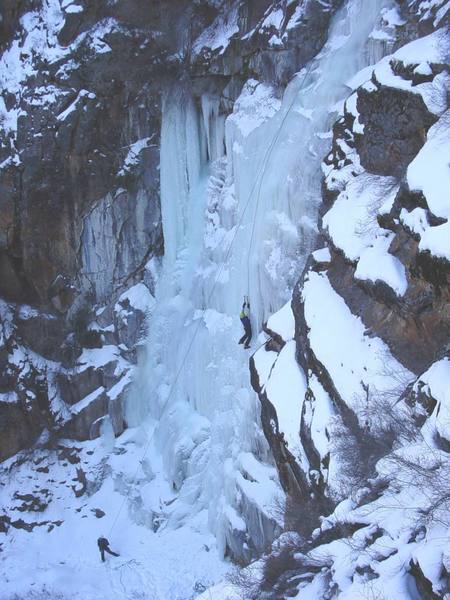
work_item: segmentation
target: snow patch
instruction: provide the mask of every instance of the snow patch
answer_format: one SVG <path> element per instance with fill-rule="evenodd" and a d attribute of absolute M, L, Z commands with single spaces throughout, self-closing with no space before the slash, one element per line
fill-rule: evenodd
<path fill-rule="evenodd" d="M 285 342 L 293 339 L 295 332 L 295 321 L 291 305 L 291 301 L 288 301 L 281 309 L 269 317 L 267 323 L 267 327 L 279 335 Z"/>
<path fill-rule="evenodd" d="M 407 383 L 413 377 L 391 354 L 388 348 L 381 339 L 374 337 L 370 338 L 365 335 L 366 329 L 360 318 L 352 314 L 345 302 L 334 290 L 325 274 L 310 271 L 305 281 L 302 293 L 306 323 L 310 330 L 308 335 L 311 347 L 316 357 L 326 368 L 339 394 L 346 404 L 362 417 L 366 404 L 367 394 L 375 396 L 378 394 L 389 393 L 398 388 L 400 379 Z"/>
<path fill-rule="evenodd" d="M 281 106 L 281 101 L 276 97 L 274 88 L 268 84 L 259 82 L 251 78 L 244 86 L 242 91 L 235 103 L 233 108 L 233 112 L 226 121 L 235 124 L 244 138 L 250 135 L 250 133 L 274 116 Z"/>
<path fill-rule="evenodd" d="M 280 430 L 283 434 L 291 453 L 301 462 L 301 456 L 303 452 L 300 439 L 300 423 L 304 398 L 307 386 L 305 376 L 296 360 L 296 344 L 295 339 L 287 342 L 280 352 L 265 387 L 266 394 L 276 411 Z"/>
<path fill-rule="evenodd" d="M 447 110 L 441 117 L 428 131 L 426 142 L 417 155 L 410 164 L 407 171 L 407 181 L 411 191 L 421 191 L 424 195 L 430 210 L 436 217 L 450 218 L 450 167 L 448 147 L 450 136 L 450 110 Z"/>
<path fill-rule="evenodd" d="M 362 280 L 368 280 L 374 283 L 381 281 L 385 283 L 394 290 L 398 296 L 403 296 L 406 291 L 408 286 L 405 267 L 399 259 L 389 254 L 388 250 L 395 234 L 389 234 L 378 236 L 371 247 L 366 248 L 362 253 L 357 265 L 355 273 L 356 278 Z"/>

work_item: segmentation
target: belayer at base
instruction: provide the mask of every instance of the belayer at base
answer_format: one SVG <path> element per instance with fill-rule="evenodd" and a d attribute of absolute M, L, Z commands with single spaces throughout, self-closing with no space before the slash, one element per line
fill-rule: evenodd
<path fill-rule="evenodd" d="M 248 297 L 244 297 L 244 301 L 240 315 L 240 319 L 243 325 L 245 333 L 239 341 L 239 344 L 244 344 L 244 348 L 249 349 L 252 336 L 252 329 L 250 320 L 249 316 L 250 306 Z"/>
<path fill-rule="evenodd" d="M 103 562 L 105 562 L 105 552 L 111 555 L 116 557 L 120 556 L 119 554 L 112 551 L 109 547 L 109 542 L 106 537 L 102 536 L 100 536 L 97 541 L 97 542 L 101 556 L 102 563 Z"/>

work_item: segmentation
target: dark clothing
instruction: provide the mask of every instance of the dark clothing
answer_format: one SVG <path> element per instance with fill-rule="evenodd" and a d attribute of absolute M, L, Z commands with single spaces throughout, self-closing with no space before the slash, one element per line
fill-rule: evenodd
<path fill-rule="evenodd" d="M 101 557 L 102 562 L 105 562 L 105 552 L 113 556 L 114 556 L 118 557 L 119 555 L 111 550 L 109 547 L 109 542 L 106 538 L 102 537 L 100 537 L 97 541 Z"/>
<path fill-rule="evenodd" d="M 248 316 L 244 316 L 240 318 L 243 325 L 245 333 L 239 341 L 239 344 L 244 344 L 244 346 L 247 350 L 250 346 L 250 344 L 252 337 L 252 331 L 251 324 L 250 320 Z"/>
<path fill-rule="evenodd" d="M 105 552 L 113 556 L 117 557 L 120 555 L 110 550 L 109 547 L 107 547 L 103 549 L 100 549 L 100 551 L 102 562 L 105 562 Z"/>

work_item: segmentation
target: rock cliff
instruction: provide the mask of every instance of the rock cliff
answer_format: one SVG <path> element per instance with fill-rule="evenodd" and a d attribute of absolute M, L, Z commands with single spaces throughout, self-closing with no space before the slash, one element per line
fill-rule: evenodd
<path fill-rule="evenodd" d="M 70 431 L 82 440 L 99 431 L 98 420 L 109 411 L 107 393 L 122 377 L 136 361 L 136 345 L 141 337 L 144 314 L 152 302 L 158 259 L 164 252 L 159 193 L 159 149 L 162 95 L 172 86 L 188 87 L 199 105 L 205 94 L 215 98 L 220 112 L 227 115 L 249 76 L 281 86 L 322 47 L 330 18 L 338 3 L 307 2 L 300 12 L 289 2 L 272 7 L 269 1 L 223 4 L 212 2 L 154 2 L 147 4 L 128 2 L 33 3 L 7 2 L 2 10 L 1 35 L 2 58 L 1 151 L 0 293 L 4 300 L 2 315 L 4 330 L 2 351 L 1 406 L 7 436 L 2 438 L 2 459 L 35 442 L 43 432 Z M 92 363 L 83 361 L 83 348 L 93 349 L 88 360 L 96 360 L 94 350 L 106 346 L 127 365 L 111 376 L 114 359 Z M 136 298 L 143 285 L 148 288 L 137 308 L 124 293 L 135 285 L 142 286 L 129 294 Z M 28 394 L 28 405 L 17 398 L 17 380 Z M 73 407 L 83 402 L 83 426 L 79 426 L 80 417 Z"/>
<path fill-rule="evenodd" d="M 440 25 L 435 13 L 424 14 L 419 3 L 408 3 L 398 24 L 396 46 L 414 33 L 419 36 L 353 79 L 354 88 L 343 106 L 342 115 L 334 125 L 331 148 L 323 163 L 324 181 L 318 243 L 293 294 L 292 304 L 268 321 L 270 339 L 252 360 L 254 388 L 260 394 L 266 435 L 270 439 L 283 484 L 293 501 L 287 516 L 288 526 L 303 537 L 287 537 L 266 561 L 260 582 L 247 582 L 255 597 L 334 597 L 340 593 L 391 593 L 383 562 L 398 552 L 409 557 L 405 579 L 421 598 L 444 597 L 449 588 L 446 550 L 434 575 L 425 564 L 425 556 L 440 555 L 439 541 L 433 541 L 448 494 L 441 488 L 448 465 L 448 447 L 441 421 L 448 410 L 432 391 L 447 381 L 449 360 L 449 242 L 444 239 L 448 216 L 447 167 L 440 155 L 448 141 L 448 8 L 442 8 Z M 296 361 L 301 368 L 295 396 L 303 398 L 295 423 L 287 422 L 277 382 L 277 367 L 291 339 L 296 341 Z M 384 517 L 386 507 L 395 494 L 406 512 L 394 525 Z M 398 534 L 399 523 L 410 534 L 406 545 Z M 381 540 L 390 540 L 391 548 L 387 554 L 381 550 Z M 417 492 L 414 510 L 405 498 Z M 417 544 L 418 530 L 430 541 Z M 343 575 L 342 559 L 353 566 Z"/>
<path fill-rule="evenodd" d="M 199 266 L 206 272 L 222 251 L 214 236 L 221 227 L 232 240 L 241 225 L 232 211 L 238 173 L 231 184 L 226 120 L 249 120 L 254 131 L 284 111 L 280 132 L 293 108 L 310 124 L 314 110 L 326 113 L 307 150 L 318 164 L 297 165 L 296 198 L 305 211 L 300 225 L 284 215 L 264 216 L 280 220 L 277 240 L 263 243 L 269 257 L 264 267 L 273 281 L 273 307 L 290 298 L 264 325 L 249 365 L 251 382 L 260 402 L 252 427 L 262 427 L 265 439 L 224 415 L 222 429 L 233 427 L 254 442 L 239 455 L 235 489 L 222 489 L 217 502 L 225 523 L 218 550 L 243 565 L 265 554 L 256 565 L 257 576 L 204 592 L 222 600 L 244 589 L 251 598 L 376 597 L 387 592 L 395 599 L 407 588 L 410 598 L 438 598 L 449 592 L 448 520 L 450 337 L 450 258 L 448 144 L 450 137 L 449 4 L 443 0 L 383 2 L 364 48 L 364 68 L 316 107 L 296 107 L 285 99 L 297 80 L 312 95 L 321 85 L 315 69 L 343 0 L 156 1 L 124 0 L 5 0 L 0 13 L 0 459 L 5 465 L 5 511 L 0 517 L 0 532 L 54 530 L 64 523 L 51 512 L 57 492 L 65 518 L 103 519 L 107 485 L 129 499 L 130 522 L 155 533 L 183 522 L 190 510 L 176 503 L 177 495 L 201 506 L 204 464 L 215 461 L 207 441 L 211 427 L 202 414 L 170 411 L 167 449 L 177 470 L 169 485 L 139 453 L 139 443 L 156 456 L 152 438 L 143 442 L 129 429 L 124 402 L 136 376 L 136 364 L 154 349 L 145 344 L 162 264 L 168 249 L 162 223 L 160 152 L 163 108 L 170 98 L 194 107 L 196 143 L 209 166 L 206 239 L 210 262 Z M 218 336 L 235 332 L 207 305 L 221 272 L 220 268 L 211 293 L 201 300 L 206 328 Z M 213 541 L 196 536 L 205 515 L 193 513 L 191 534 L 203 558 Z M 197 578 L 189 587 L 196 596 L 217 579 Z M 144 582 L 123 590 L 122 574 L 112 594 L 141 593 Z M 283 165 L 270 163 L 270 149 L 262 161 L 274 178 Z M 331 55 L 350 35 L 346 30 L 335 37 Z M 178 437 L 180 420 L 189 424 L 189 436 Z M 209 402 L 221 402 L 219 391 L 211 386 Z M 176 122 L 186 138 L 192 134 L 186 122 Z M 215 374 L 214 354 L 202 363 Z M 189 403 L 196 403 L 194 383 L 187 391 Z M 396 503 L 403 516 L 392 518 L 392 505 Z M 301 142 L 292 136 L 289 157 Z M 321 195 L 309 182 L 322 179 Z M 242 145 L 234 140 L 232 153 L 243 153 Z M 189 164 L 182 173 L 189 189 Z M 276 498 L 279 515 L 268 505 Z M 56 484 L 49 492 L 45 478 Z"/>

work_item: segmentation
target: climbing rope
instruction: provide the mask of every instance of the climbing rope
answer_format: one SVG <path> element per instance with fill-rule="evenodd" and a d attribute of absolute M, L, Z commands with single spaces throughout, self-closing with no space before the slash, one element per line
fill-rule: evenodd
<path fill-rule="evenodd" d="M 259 186 L 252 227 L 248 257 L 248 286 L 249 288 L 249 281 L 250 253 L 253 241 L 257 211 L 259 206 L 260 194 L 265 171 L 270 157 L 274 147 L 280 137 L 281 132 L 298 96 L 298 91 L 294 95 L 276 133 L 273 138 L 266 151 L 241 215 L 237 223 L 223 260 L 219 268 L 210 291 L 207 297 L 206 305 L 209 305 L 216 287 L 219 282 L 224 267 L 228 262 L 232 249 L 253 195 L 259 181 Z M 160 417 L 163 418 L 175 391 L 178 380 L 189 356 L 194 343 L 200 329 L 201 319 L 198 319 L 192 337 L 171 385 L 169 392 L 164 404 Z M 130 482 L 134 483 L 141 465 L 149 449 L 154 436 L 154 430 L 145 445 L 142 456 L 133 476 Z M 127 496 L 125 496 L 118 510 L 115 518 L 109 530 L 110 537 L 127 500 Z M 313 62 L 311 62 L 302 79 L 300 85 L 301 86 L 312 69 Z M 227 232 L 225 232 L 221 244 L 225 239 Z"/>
<path fill-rule="evenodd" d="M 277 143 L 287 119 L 291 112 L 298 97 L 298 92 L 293 94 L 293 98 L 286 111 L 281 121 L 280 125 L 267 149 L 262 162 L 261 168 L 255 179 L 255 184 L 250 193 L 251 198 L 259 178 L 259 184 L 251 232 L 247 257 L 247 298 L 250 294 L 250 266 L 252 250 L 255 228 L 259 205 L 262 185 L 268 162 L 276 143 Z M 315 61 L 311 61 L 311 62 L 306 70 L 300 83 L 300 89 L 311 72 Z M 295 74 L 291 81 L 296 76 Z M 261 177 L 258 176 L 261 172 Z"/>

